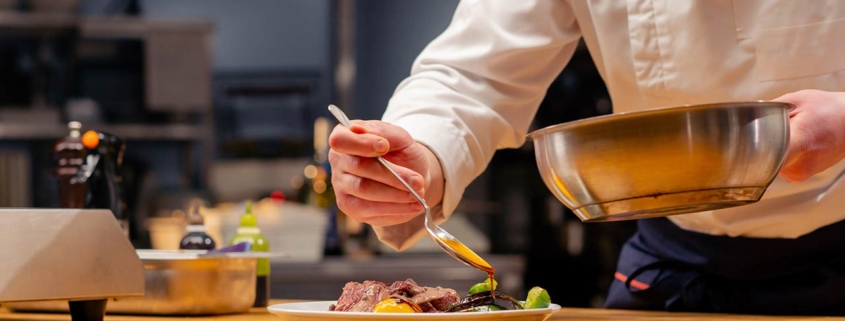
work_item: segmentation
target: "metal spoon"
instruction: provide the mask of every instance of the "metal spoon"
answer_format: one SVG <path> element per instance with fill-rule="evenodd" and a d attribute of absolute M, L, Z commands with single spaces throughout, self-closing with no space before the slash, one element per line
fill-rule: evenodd
<path fill-rule="evenodd" d="M 450 234 L 435 224 L 429 207 L 425 201 L 404 179 L 399 176 L 389 164 L 380 155 L 376 158 L 386 169 L 392 173 L 423 206 L 425 211 L 425 227 L 427 231 L 436 244 L 448 254 L 467 265 L 484 271 L 489 274 L 493 274 L 493 268 L 479 256 Z M 328 109 L 344 127 L 349 128 L 351 123 L 344 112 L 334 105 L 329 105 Z"/>

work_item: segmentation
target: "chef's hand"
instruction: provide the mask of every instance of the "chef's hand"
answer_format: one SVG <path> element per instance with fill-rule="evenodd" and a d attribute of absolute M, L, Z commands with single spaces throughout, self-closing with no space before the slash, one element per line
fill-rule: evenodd
<path fill-rule="evenodd" d="M 777 97 L 774 101 L 788 102 L 797 106 L 790 114 L 790 129 L 791 135 L 787 159 L 779 175 L 786 180 L 792 182 L 801 182 L 818 173 L 836 164 L 845 157 L 845 92 L 828 92 L 816 90 L 804 90 Z"/>
<path fill-rule="evenodd" d="M 342 126 L 335 127 L 329 138 L 330 147 L 329 158 L 332 168 L 332 182 L 339 208 L 354 220 L 377 226 L 387 226 L 405 223 L 423 212 L 423 207 L 391 173 L 374 158 L 380 155 L 391 164 L 395 171 L 421 196 L 425 198 L 431 208 L 442 200 L 444 182 L 441 167 L 438 160 L 428 148 L 417 142 L 403 128 L 381 121 L 352 121 L 349 129 Z"/>

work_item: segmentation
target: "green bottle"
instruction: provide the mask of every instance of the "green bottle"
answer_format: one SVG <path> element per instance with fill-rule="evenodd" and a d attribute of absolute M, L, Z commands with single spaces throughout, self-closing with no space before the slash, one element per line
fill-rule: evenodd
<path fill-rule="evenodd" d="M 233 245 L 248 241 L 251 245 L 251 251 L 258 252 L 269 252 L 269 242 L 264 236 L 260 234 L 260 230 L 257 225 L 257 217 L 252 211 L 252 207 L 251 202 L 247 202 L 245 212 L 241 217 L 240 226 L 237 230 L 236 236 L 229 243 Z M 256 282 L 256 291 L 254 307 L 267 307 L 270 296 L 270 281 L 269 277 L 270 273 L 270 263 L 268 258 L 262 258 L 257 261 Z"/>

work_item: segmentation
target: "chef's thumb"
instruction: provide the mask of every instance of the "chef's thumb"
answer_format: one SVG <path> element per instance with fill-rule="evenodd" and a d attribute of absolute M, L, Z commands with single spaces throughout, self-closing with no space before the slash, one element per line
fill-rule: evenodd
<path fill-rule="evenodd" d="M 803 130 L 804 128 L 791 124 L 789 145 L 786 159 L 779 175 L 789 182 L 798 183 L 802 182 L 812 176 L 812 160 L 805 157 L 806 152 L 810 149 L 811 139 L 811 134 Z"/>

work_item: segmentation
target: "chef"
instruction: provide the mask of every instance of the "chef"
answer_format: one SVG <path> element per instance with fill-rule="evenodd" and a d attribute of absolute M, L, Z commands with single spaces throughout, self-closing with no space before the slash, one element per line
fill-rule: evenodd
<path fill-rule="evenodd" d="M 460 3 L 448 28 L 425 48 L 413 64 L 410 76 L 399 84 L 381 121 L 355 121 L 351 128 L 336 127 L 330 136 L 332 177 L 339 207 L 354 219 L 373 225 L 381 240 L 401 252 L 424 236 L 422 207 L 372 156 L 383 155 L 434 208 L 441 223 L 454 211 L 467 185 L 482 173 L 496 150 L 520 147 L 547 88 L 571 58 L 582 37 L 610 92 L 615 113 L 671 106 L 731 101 L 770 100 L 793 103 L 798 107 L 790 115 L 791 134 L 788 157 L 779 176 L 759 203 L 741 207 L 638 221 L 638 231 L 624 246 L 606 304 L 610 308 L 775 314 L 845 314 L 845 183 L 840 178 L 845 171 L 845 16 L 845 1 L 743 0 L 570 0 L 467 0 Z"/>

